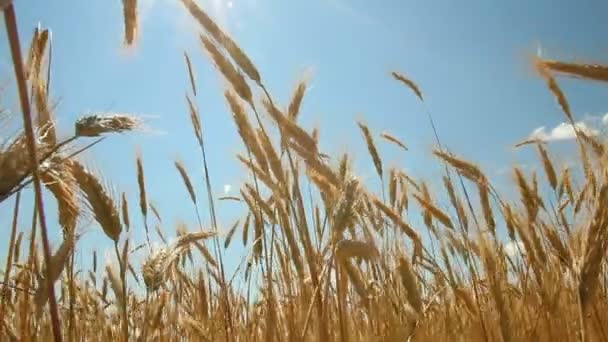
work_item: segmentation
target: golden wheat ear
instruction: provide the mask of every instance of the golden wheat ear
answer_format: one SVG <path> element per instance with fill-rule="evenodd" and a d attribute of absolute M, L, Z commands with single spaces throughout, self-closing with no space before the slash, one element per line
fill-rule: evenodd
<path fill-rule="evenodd" d="M 390 73 L 394 79 L 400 82 L 412 90 L 418 98 L 422 101 L 424 101 L 422 94 L 416 83 L 399 72 L 394 71 Z"/>
<path fill-rule="evenodd" d="M 593 64 L 571 63 L 552 60 L 547 59 L 537 58 L 535 62 L 537 64 L 541 67 L 546 69 L 566 76 L 599 81 L 608 82 L 608 66 L 606 65 Z"/>
<path fill-rule="evenodd" d="M 74 161 L 71 165 L 71 170 L 74 177 L 90 207 L 94 215 L 95 220 L 99 223 L 106 236 L 112 240 L 117 242 L 122 231 L 122 227 L 118 210 L 112 198 L 109 193 L 104 187 L 99 179 L 78 162 Z"/>
<path fill-rule="evenodd" d="M 383 174 L 382 162 L 379 154 L 376 147 L 371 133 L 367 125 L 362 122 L 358 122 L 358 125 L 366 142 L 368 150 L 373 161 L 376 171 L 378 175 L 382 180 Z"/>
<path fill-rule="evenodd" d="M 141 127 L 143 121 L 133 116 L 125 114 L 93 114 L 80 117 L 75 124 L 75 135 L 79 137 L 97 137 L 107 133 L 121 133 L 134 130 Z"/>
<path fill-rule="evenodd" d="M 123 6 L 124 32 L 124 37 L 126 45 L 132 45 L 137 38 L 137 28 L 138 24 L 137 9 L 137 0 L 122 0 Z"/>
<path fill-rule="evenodd" d="M 382 132 L 381 135 L 381 137 L 390 142 L 396 145 L 406 151 L 408 150 L 408 149 L 404 143 L 400 140 L 394 136 L 387 132 Z"/>

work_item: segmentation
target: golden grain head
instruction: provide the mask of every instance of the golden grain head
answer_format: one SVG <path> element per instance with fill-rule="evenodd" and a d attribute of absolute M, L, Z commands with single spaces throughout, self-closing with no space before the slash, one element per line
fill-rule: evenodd
<path fill-rule="evenodd" d="M 394 71 L 390 73 L 394 79 L 402 83 L 412 90 L 418 98 L 422 101 L 424 101 L 422 94 L 417 85 L 413 81 L 402 74 L 398 72 Z"/>
<path fill-rule="evenodd" d="M 295 90 L 292 95 L 291 100 L 288 107 L 287 115 L 290 120 L 295 121 L 297 118 L 300 111 L 301 104 L 307 87 L 306 81 L 302 80 L 304 81 L 299 82 Z"/>
<path fill-rule="evenodd" d="M 250 88 L 242 74 L 238 71 L 235 68 L 232 64 L 209 38 L 202 36 L 200 38 L 204 48 L 207 50 L 211 58 L 214 62 L 216 66 L 233 88 L 236 93 L 246 102 L 252 105 L 253 101 L 252 93 Z"/>
<path fill-rule="evenodd" d="M 387 132 L 382 132 L 381 135 L 381 137 L 390 142 L 398 146 L 404 150 L 407 151 L 408 149 L 404 143 L 400 140 L 389 133 Z"/>
<path fill-rule="evenodd" d="M 184 184 L 186 187 L 192 202 L 196 204 L 196 194 L 194 188 L 186 170 L 185 167 L 181 161 L 175 161 L 174 164 L 180 175 Z"/>
<path fill-rule="evenodd" d="M 382 162 L 379 154 L 377 150 L 370 131 L 367 125 L 360 121 L 358 124 L 361 130 L 367 145 L 368 150 L 373 161 L 376 171 L 380 178 L 383 178 L 383 173 Z"/>
<path fill-rule="evenodd" d="M 96 177 L 81 164 L 74 161 L 71 165 L 72 173 L 85 197 L 92 212 L 96 220 L 100 225 L 106 235 L 113 240 L 117 242 L 122 231 L 122 227 L 117 208 L 111 196 L 104 187 L 97 177 Z"/>
<path fill-rule="evenodd" d="M 369 260 L 372 260 L 379 256 L 379 252 L 372 242 L 368 241 L 361 241 L 346 239 L 339 241 L 336 245 L 336 256 L 338 259 L 343 261 L 347 259 L 356 257 Z"/>
<path fill-rule="evenodd" d="M 537 58 L 535 62 L 541 67 L 556 73 L 572 77 L 592 80 L 608 82 L 608 66 L 604 65 L 596 64 L 572 63 L 547 59 Z"/>
<path fill-rule="evenodd" d="M 123 0 L 123 7 L 124 29 L 124 33 L 125 41 L 127 45 L 132 45 L 135 41 L 137 37 L 137 27 L 138 23 L 137 10 L 137 0 Z"/>
<path fill-rule="evenodd" d="M 97 137 L 107 133 L 121 133 L 135 130 L 141 127 L 142 121 L 134 116 L 123 114 L 93 114 L 80 117 L 75 124 L 75 135 L 81 137 Z"/>

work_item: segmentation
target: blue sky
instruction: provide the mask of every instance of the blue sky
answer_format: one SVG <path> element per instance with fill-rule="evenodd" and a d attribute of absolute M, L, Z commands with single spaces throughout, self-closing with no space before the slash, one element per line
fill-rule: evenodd
<path fill-rule="evenodd" d="M 553 98 L 531 69 L 529 59 L 540 51 L 547 58 L 604 62 L 608 60 L 606 2 L 536 1 L 398 1 L 330 0 L 289 1 L 267 0 L 208 0 L 199 2 L 240 44 L 257 66 L 273 96 L 285 105 L 299 78 L 310 77 L 310 88 L 304 99 L 301 121 L 306 128 L 320 127 L 322 150 L 331 155 L 347 151 L 355 155 L 357 172 L 373 186 L 377 181 L 355 120 L 364 120 L 377 135 L 384 129 L 403 140 L 411 150 L 405 153 L 377 140 L 386 168 L 399 165 L 433 183 L 440 181 L 440 168 L 430 154 L 435 142 L 424 112 L 428 109 L 434 117 L 441 138 L 454 152 L 480 164 L 501 190 L 512 193 L 506 169 L 518 162 L 534 168 L 535 155 L 525 150 L 515 151 L 510 146 L 534 132 L 555 138 L 568 138 L 567 127 L 559 126 L 564 120 Z M 122 46 L 122 6 L 120 1 L 57 1 L 47 2 L 15 2 L 21 38 L 25 49 L 36 24 L 53 29 L 52 97 L 60 102 L 55 113 L 60 131 L 66 138 L 72 132 L 74 119 L 87 112 L 127 112 L 144 117 L 147 128 L 144 132 L 111 137 L 86 154 L 84 161 L 101 173 L 118 192 L 127 191 L 131 204 L 132 221 L 139 222 L 134 155 L 138 148 L 143 153 L 149 198 L 162 212 L 164 233 L 172 235 L 176 220 L 184 220 L 194 231 L 194 212 L 172 161 L 179 157 L 189 170 L 201 199 L 205 198 L 200 157 L 189 122 L 184 96 L 189 84 L 182 53 L 187 50 L 193 62 L 199 91 L 198 100 L 209 154 L 210 172 L 215 194 L 220 197 L 228 187 L 234 195 L 246 177 L 234 154 L 243 150 L 222 95 L 224 82 L 203 52 L 197 38 L 199 30 L 178 0 L 139 0 L 139 39 L 134 49 Z M 577 118 L 600 130 L 602 117 L 608 110 L 605 85 L 567 80 L 561 83 Z M 0 31 L 0 80 L 10 87 L 1 104 L 18 115 L 11 65 L 4 30 Z M 396 69 L 416 81 L 426 98 L 425 107 L 411 93 L 388 76 L 391 71 Z M 564 139 L 550 143 L 550 151 L 561 163 L 576 159 L 571 141 Z M 244 208 L 232 203 L 219 203 L 220 224 L 226 230 L 235 219 L 240 218 Z M 81 244 L 102 250 L 108 247 L 98 227 L 90 226 Z M 0 204 L 1 221 L 8 232 L 12 201 Z M 229 264 L 237 262 L 242 250 L 230 249 Z M 134 239 L 143 242 L 142 226 L 135 226 Z M 26 208 L 19 229 L 27 230 L 29 218 Z M 52 241 L 59 241 L 61 234 L 53 222 Z M 202 200 L 201 212 L 208 224 L 207 213 Z M 1 245 L 0 255 L 4 256 L 6 247 Z"/>

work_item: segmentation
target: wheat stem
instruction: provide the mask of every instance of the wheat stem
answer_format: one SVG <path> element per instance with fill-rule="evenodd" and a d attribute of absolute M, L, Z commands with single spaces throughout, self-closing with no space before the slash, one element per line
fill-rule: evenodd
<path fill-rule="evenodd" d="M 31 165 L 34 166 L 33 173 L 35 197 L 41 229 L 41 234 L 44 257 L 47 265 L 46 269 L 50 280 L 50 264 L 51 254 L 48 239 L 48 233 L 44 210 L 44 204 L 42 196 L 42 190 L 38 165 L 38 158 L 37 149 L 28 98 L 28 94 L 20 46 L 15 13 L 13 5 L 11 4 L 4 9 L 5 24 L 15 73 L 18 86 L 18 90 L 22 112 L 24 128 L 27 139 Z M 49 309 L 51 317 L 53 335 L 56 342 L 62 341 L 61 329 L 55 296 L 55 291 L 50 281 L 47 285 L 47 289 L 49 300 Z"/>

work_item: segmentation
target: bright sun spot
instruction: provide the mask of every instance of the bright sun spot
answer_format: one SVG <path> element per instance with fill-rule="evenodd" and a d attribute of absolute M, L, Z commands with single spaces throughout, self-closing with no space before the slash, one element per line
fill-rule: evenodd
<path fill-rule="evenodd" d="M 226 194 L 230 193 L 230 192 L 232 188 L 233 187 L 229 184 L 225 184 L 224 187 L 224 194 Z"/>
<path fill-rule="evenodd" d="M 233 2 L 232 1 L 228 1 L 226 5 L 227 5 L 228 8 L 232 8 L 233 6 Z"/>

